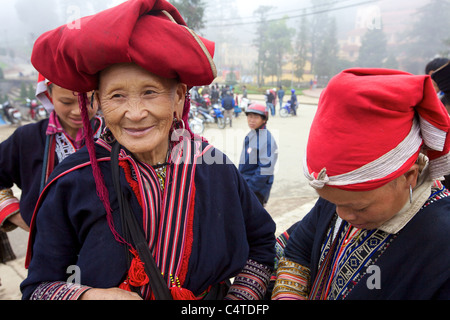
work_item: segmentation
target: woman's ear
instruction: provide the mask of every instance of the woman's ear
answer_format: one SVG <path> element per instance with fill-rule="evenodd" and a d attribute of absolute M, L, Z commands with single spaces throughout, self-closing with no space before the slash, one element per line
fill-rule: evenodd
<path fill-rule="evenodd" d="M 98 110 L 101 110 L 101 108 L 99 92 L 98 90 L 95 90 L 93 96 L 93 101 L 95 107 L 95 104 L 98 108 Z"/>
<path fill-rule="evenodd" d="M 404 175 L 406 179 L 406 181 L 407 187 L 411 186 L 413 189 L 417 184 L 417 182 L 419 174 L 419 166 L 416 162 Z"/>
<path fill-rule="evenodd" d="M 177 120 L 182 118 L 185 101 L 186 97 L 187 89 L 187 85 L 182 83 L 178 83 L 176 89 L 175 104 L 175 108 L 174 112 L 176 116 Z"/>

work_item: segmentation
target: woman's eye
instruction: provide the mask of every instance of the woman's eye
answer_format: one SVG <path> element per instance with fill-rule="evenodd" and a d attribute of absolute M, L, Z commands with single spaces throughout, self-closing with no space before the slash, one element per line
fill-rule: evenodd
<path fill-rule="evenodd" d="M 151 90 L 146 90 L 144 94 L 146 95 L 150 95 L 155 93 L 155 91 Z"/>
<path fill-rule="evenodd" d="M 111 98 L 114 98 L 112 99 L 116 98 L 120 98 L 123 96 L 120 94 L 114 94 L 114 96 L 113 94 Z"/>

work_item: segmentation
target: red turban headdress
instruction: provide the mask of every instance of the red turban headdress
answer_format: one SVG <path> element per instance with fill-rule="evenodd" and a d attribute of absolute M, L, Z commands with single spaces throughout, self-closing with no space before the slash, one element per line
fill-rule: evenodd
<path fill-rule="evenodd" d="M 112 64 L 132 62 L 157 75 L 167 78 L 177 78 L 188 86 L 206 85 L 211 83 L 216 76 L 216 68 L 213 61 L 214 43 L 210 41 L 200 37 L 187 27 L 185 22 L 175 7 L 165 0 L 129 0 L 117 6 L 93 15 L 82 18 L 76 23 L 68 24 L 47 32 L 40 36 L 35 43 L 32 54 L 31 61 L 35 68 L 47 79 L 59 86 L 77 92 L 88 92 L 98 88 L 98 73 Z"/>
<path fill-rule="evenodd" d="M 342 72 L 333 78 L 321 95 L 316 114 L 311 127 L 303 166 L 305 175 L 314 188 L 321 188 L 325 185 L 353 191 L 363 191 L 376 189 L 404 174 L 416 161 L 423 147 L 429 159 L 430 173 L 432 180 L 450 173 L 450 140 L 448 136 L 450 122 L 448 113 L 436 94 L 430 76 L 417 76 L 401 71 L 382 69 L 350 69 Z"/>

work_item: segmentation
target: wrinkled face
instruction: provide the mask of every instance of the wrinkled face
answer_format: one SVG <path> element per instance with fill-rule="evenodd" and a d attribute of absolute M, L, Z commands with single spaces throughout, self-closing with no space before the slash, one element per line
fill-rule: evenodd
<path fill-rule="evenodd" d="M 336 205 L 336 212 L 341 218 L 357 228 L 371 230 L 379 227 L 396 215 L 409 200 L 409 185 L 413 188 L 416 184 L 417 177 L 416 166 L 412 172 L 404 175 L 375 190 L 358 192 L 342 190 L 328 186 L 318 190 L 317 193 L 323 198 Z"/>
<path fill-rule="evenodd" d="M 77 94 L 70 90 L 65 89 L 53 84 L 51 88 L 51 96 L 55 111 L 58 117 L 63 128 L 71 137 L 75 139 L 78 131 L 83 125 Z M 94 108 L 88 107 L 88 112 L 90 120 L 96 113 L 98 105 L 94 104 Z M 89 99 L 92 95 L 88 94 Z"/>
<path fill-rule="evenodd" d="M 249 128 L 254 130 L 260 128 L 266 121 L 263 117 L 257 114 L 253 113 L 248 113 L 247 118 Z"/>
<path fill-rule="evenodd" d="M 116 64 L 102 71 L 100 75 L 99 88 L 97 95 L 106 124 L 120 144 L 124 146 L 140 160 L 150 164 L 156 164 L 156 162 L 164 161 L 168 148 L 169 134 L 174 117 L 181 119 L 186 91 L 186 85 L 180 83 L 175 80 L 163 78 L 151 73 L 135 64 Z"/>

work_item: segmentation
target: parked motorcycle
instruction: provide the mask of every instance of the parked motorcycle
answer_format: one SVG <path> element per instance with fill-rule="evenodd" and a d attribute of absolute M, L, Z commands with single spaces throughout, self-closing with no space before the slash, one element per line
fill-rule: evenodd
<path fill-rule="evenodd" d="M 241 101 L 240 106 L 239 106 L 242 111 L 246 112 L 247 108 L 250 104 L 250 100 L 247 98 L 242 98 Z"/>
<path fill-rule="evenodd" d="M 219 128 L 221 129 L 225 128 L 226 125 L 223 113 L 223 107 L 222 107 L 218 104 L 214 104 L 212 107 L 213 110 L 211 112 L 212 116 L 214 117 Z"/>
<path fill-rule="evenodd" d="M 29 120 L 39 121 L 48 117 L 48 114 L 44 107 L 37 102 L 37 101 L 33 99 L 34 100 L 27 99 L 27 101 L 26 105 L 29 110 L 28 113 Z"/>
<path fill-rule="evenodd" d="M 1 105 L 5 120 L 12 124 L 16 124 L 16 125 L 20 126 L 22 122 L 22 115 L 20 111 L 20 110 L 15 107 L 8 101 L 7 101 Z"/>
<path fill-rule="evenodd" d="M 280 116 L 283 117 L 287 117 L 289 116 L 294 115 L 294 111 L 292 105 L 291 107 L 291 102 L 289 99 L 286 104 L 280 109 Z"/>
<path fill-rule="evenodd" d="M 194 134 L 199 134 L 203 133 L 204 129 L 204 127 L 203 120 L 198 117 L 198 114 L 197 107 L 191 105 L 191 108 L 189 112 L 189 116 L 188 120 L 189 126 L 191 130 Z"/>
<path fill-rule="evenodd" d="M 209 94 L 205 94 L 201 97 L 203 97 L 204 105 L 207 109 L 208 108 L 211 106 L 211 100 Z"/>
<path fill-rule="evenodd" d="M 198 117 L 202 119 L 204 124 L 213 123 L 217 123 L 219 128 L 222 129 L 225 127 L 225 122 L 223 116 L 223 114 L 221 108 L 222 107 L 217 104 L 213 105 L 209 110 L 200 106 L 197 106 Z"/>

